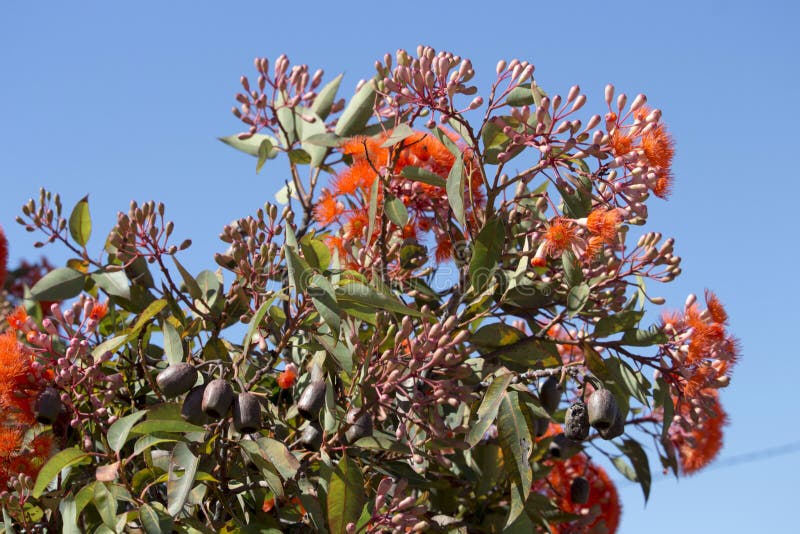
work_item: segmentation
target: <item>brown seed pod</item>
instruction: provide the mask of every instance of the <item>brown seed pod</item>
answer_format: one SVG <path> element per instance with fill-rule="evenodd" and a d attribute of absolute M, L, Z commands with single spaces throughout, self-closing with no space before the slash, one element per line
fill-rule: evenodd
<path fill-rule="evenodd" d="M 614 421 L 611 426 L 605 429 L 599 429 L 598 431 L 602 438 L 606 440 L 610 440 L 615 438 L 623 434 L 625 430 L 625 422 L 623 414 L 617 409 L 616 415 Z"/>
<path fill-rule="evenodd" d="M 223 379 L 216 379 L 209 382 L 204 391 L 202 402 L 202 410 L 205 414 L 214 419 L 220 419 L 226 416 L 229 410 L 233 400 L 233 390 L 229 383 Z"/>
<path fill-rule="evenodd" d="M 574 441 L 567 438 L 563 433 L 555 435 L 549 446 L 548 451 L 551 457 L 565 459 L 570 457 L 578 450 L 578 446 Z"/>
<path fill-rule="evenodd" d="M 196 383 L 198 376 L 198 372 L 191 364 L 183 362 L 168 367 L 159 373 L 156 378 L 156 383 L 163 394 L 168 398 L 176 397 L 190 390 Z"/>
<path fill-rule="evenodd" d="M 590 487 L 589 483 L 587 479 L 579 476 L 574 479 L 573 480 L 570 487 L 570 497 L 572 502 L 578 504 L 584 504 L 588 502 Z"/>
<path fill-rule="evenodd" d="M 256 432 L 262 428 L 261 411 L 261 405 L 257 396 L 248 392 L 242 392 L 234 399 L 233 410 L 233 417 L 234 427 L 239 433 L 246 434 Z"/>
<path fill-rule="evenodd" d="M 345 421 L 350 426 L 345 433 L 345 438 L 348 444 L 352 444 L 362 438 L 371 436 L 373 432 L 373 425 L 372 418 L 369 413 L 365 411 L 359 415 L 360 409 L 356 407 L 351 407 L 346 414 Z"/>
<path fill-rule="evenodd" d="M 323 434 L 320 427 L 317 423 L 312 422 L 304 428 L 300 436 L 300 442 L 303 447 L 311 451 L 318 451 L 322 443 Z"/>
<path fill-rule="evenodd" d="M 317 420 L 320 412 L 325 402 L 326 384 L 325 380 L 312 380 L 304 389 L 298 401 L 297 406 L 298 411 L 303 418 L 310 420 Z"/>
<path fill-rule="evenodd" d="M 35 410 L 36 421 L 42 424 L 49 425 L 53 424 L 60 414 L 62 407 L 60 396 L 56 390 L 48 387 L 42 391 L 36 399 Z"/>
<path fill-rule="evenodd" d="M 590 425 L 599 431 L 606 430 L 612 426 L 617 416 L 619 410 L 614 396 L 608 389 L 600 389 L 591 394 L 586 406 Z"/>
<path fill-rule="evenodd" d="M 181 408 L 181 417 L 185 420 L 196 425 L 203 425 L 208 422 L 208 418 L 202 409 L 202 402 L 206 385 L 204 384 L 193 388 L 186 396 Z"/>
<path fill-rule="evenodd" d="M 548 377 L 541 379 L 538 384 L 540 402 L 543 408 L 550 413 L 551 413 L 557 410 L 561 399 L 561 393 L 558 380 L 555 376 L 552 375 Z"/>
<path fill-rule="evenodd" d="M 580 401 L 576 401 L 567 409 L 565 417 L 564 433 L 567 438 L 577 441 L 582 441 L 588 436 L 589 430 L 589 423 L 588 416 L 585 404 Z"/>

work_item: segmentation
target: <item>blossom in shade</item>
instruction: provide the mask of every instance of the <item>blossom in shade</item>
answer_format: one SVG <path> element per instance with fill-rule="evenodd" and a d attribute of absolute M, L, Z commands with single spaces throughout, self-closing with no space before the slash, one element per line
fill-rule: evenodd
<path fill-rule="evenodd" d="M 681 472 L 688 475 L 693 474 L 710 464 L 717 456 L 723 446 L 723 428 L 728 422 L 727 416 L 719 400 L 719 394 L 717 390 L 703 391 L 703 402 L 678 402 L 677 414 L 669 431 L 669 437 L 677 452 Z"/>
<path fill-rule="evenodd" d="M 281 389 L 290 389 L 294 385 L 297 375 L 295 371 L 291 369 L 286 369 L 279 374 L 276 380 L 278 385 Z"/>
<path fill-rule="evenodd" d="M 533 490 L 545 495 L 563 511 L 580 516 L 569 522 L 553 523 L 548 526 L 554 534 L 583 534 L 596 533 L 613 534 L 618 529 L 621 513 L 621 507 L 618 494 L 615 486 L 604 469 L 590 461 L 585 454 L 579 453 L 562 462 L 553 462 L 551 470 L 545 479 L 534 482 Z M 572 502 L 570 495 L 570 486 L 576 477 L 584 477 L 589 483 L 589 493 L 588 502 L 581 504 Z"/>

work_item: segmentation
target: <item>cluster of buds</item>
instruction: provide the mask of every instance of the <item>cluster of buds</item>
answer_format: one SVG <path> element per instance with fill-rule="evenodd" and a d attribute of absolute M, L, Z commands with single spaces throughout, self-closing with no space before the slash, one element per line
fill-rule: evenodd
<path fill-rule="evenodd" d="M 214 254 L 217 264 L 237 274 L 235 285 L 242 283 L 255 294 L 264 294 L 268 283 L 283 272 L 280 263 L 280 246 L 275 242 L 275 238 L 283 233 L 285 221 L 289 213 L 288 207 L 279 213 L 275 205 L 267 203 L 263 209 L 258 209 L 256 215 L 240 219 L 224 227 L 220 237 L 222 241 L 229 244 L 229 248 L 223 253 Z"/>
<path fill-rule="evenodd" d="M 386 54 L 382 62 L 377 60 L 375 66 L 378 74 L 377 89 L 382 96 L 387 107 L 380 113 L 385 116 L 402 115 L 401 107 L 410 106 L 418 109 L 423 108 L 439 112 L 441 122 L 446 123 L 449 118 L 457 114 L 480 107 L 484 100 L 478 95 L 463 109 L 457 108 L 454 99 L 455 95 L 473 96 L 477 91 L 477 87 L 466 84 L 473 78 L 475 73 L 470 60 L 445 51 L 437 52 L 431 47 L 420 45 L 417 49 L 417 57 L 412 57 L 404 50 L 398 50 L 395 56 L 396 64 L 393 68 L 392 55 Z M 436 125 L 432 117 L 429 121 L 429 128 Z"/>
<path fill-rule="evenodd" d="M 366 527 L 366 532 L 390 532 L 394 533 L 423 532 L 428 530 L 430 526 L 429 522 L 424 519 L 428 509 L 423 505 L 418 503 L 419 499 L 412 495 L 408 495 L 408 482 L 404 478 L 396 481 L 389 477 L 384 477 L 378 484 L 372 515 Z M 350 522 L 345 529 L 348 534 L 357 532 L 355 524 Z"/>
<path fill-rule="evenodd" d="M 117 218 L 117 223 L 110 233 L 108 243 L 116 249 L 116 256 L 119 260 L 128 265 L 140 257 L 144 257 L 151 263 L 156 261 L 156 257 L 165 254 L 172 255 L 191 246 L 191 240 L 185 240 L 178 246 L 169 244 L 169 239 L 174 229 L 174 223 L 164 219 L 165 208 L 163 203 L 147 202 L 140 206 L 133 200 L 127 214 L 120 212 Z"/>
<path fill-rule="evenodd" d="M 63 207 L 59 194 L 54 195 L 41 187 L 38 203 L 33 198 L 21 207 L 24 217 L 17 216 L 16 222 L 24 226 L 26 231 L 33 232 L 39 229 L 47 238 L 46 243 L 52 243 L 58 239 L 66 242 L 68 232 L 67 227 L 68 223 L 66 218 L 62 215 Z M 33 244 L 37 249 L 44 246 L 45 242 L 40 241 Z"/>
<path fill-rule="evenodd" d="M 317 90 L 322 80 L 323 70 L 318 70 L 311 75 L 307 65 L 290 66 L 289 58 L 284 54 L 276 58 L 272 74 L 269 69 L 269 60 L 265 58 L 255 58 L 254 65 L 259 74 L 255 87 L 251 86 L 250 80 L 244 75 L 240 80 L 244 92 L 235 95 L 240 107 L 234 107 L 232 113 L 249 127 L 248 132 L 239 135 L 239 139 L 247 139 L 260 130 L 266 129 L 284 138 L 288 132 L 281 130 L 286 127 L 279 122 L 278 115 L 281 110 L 289 110 L 292 114 L 299 105 L 310 109 L 318 96 Z M 330 109 L 323 112 L 325 116 L 329 113 L 341 110 L 344 105 L 344 100 L 331 104 Z M 301 119 L 311 123 L 317 118 L 308 112 L 307 116 L 299 113 Z"/>
<path fill-rule="evenodd" d="M 396 435 L 400 439 L 410 432 L 406 425 L 415 425 L 425 430 L 428 439 L 447 439 L 452 437 L 454 430 L 447 427 L 438 408 L 443 403 L 454 407 L 472 398 L 472 389 L 460 383 L 460 379 L 471 375 L 471 370 L 465 362 L 471 350 L 463 345 L 469 336 L 466 330 L 457 330 L 457 317 L 451 316 L 439 324 L 425 321 L 415 330 L 413 321 L 405 316 L 395 337 L 395 346 L 385 351 L 370 366 L 368 372 L 379 399 L 379 418 L 384 419 L 390 414 L 398 414 L 400 418 Z M 423 308 L 423 315 L 429 311 Z"/>

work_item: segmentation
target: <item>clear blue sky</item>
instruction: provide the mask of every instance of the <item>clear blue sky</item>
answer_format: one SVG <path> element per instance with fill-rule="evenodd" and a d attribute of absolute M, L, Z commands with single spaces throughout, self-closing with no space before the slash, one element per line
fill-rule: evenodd
<path fill-rule="evenodd" d="M 12 242 L 11 258 L 35 256 L 32 237 L 13 222 L 20 206 L 43 185 L 61 193 L 68 207 L 88 192 L 96 227 L 93 243 L 99 250 L 118 210 L 125 209 L 131 199 L 164 201 L 176 225 L 176 236 L 195 239 L 186 263 L 195 271 L 215 267 L 211 255 L 225 247 L 215 239 L 224 224 L 270 200 L 283 176 L 278 172 L 254 173 L 254 161 L 220 144 L 214 137 L 239 131 L 240 125 L 230 114 L 240 74 L 253 74 L 252 57 L 287 53 L 293 61 L 323 67 L 329 75 L 345 71 L 344 91 L 374 72 L 372 63 L 385 52 L 425 43 L 470 57 L 487 82 L 498 58 L 520 57 L 535 63 L 538 83 L 548 91 L 562 93 L 578 82 L 599 110 L 604 86 L 609 81 L 628 94 L 646 93 L 651 104 L 660 108 L 677 142 L 676 185 L 671 201 L 651 204 L 650 227 L 675 237 L 685 273 L 661 292 L 672 306 L 681 307 L 686 294 L 713 287 L 730 311 L 733 330 L 743 341 L 744 356 L 723 399 L 732 420 L 720 460 L 799 441 L 797 394 L 798 343 L 790 337 L 800 321 L 797 309 L 798 278 L 790 273 L 800 262 L 797 241 L 798 174 L 796 166 L 800 62 L 799 9 L 794 2 L 532 2 L 319 2 L 36 2 L 10 0 L 0 6 L 0 222 Z M 654 483 L 651 501 L 644 509 L 639 487 L 619 485 L 625 507 L 621 533 L 785 532 L 797 528 L 795 506 L 800 453 L 707 471 L 679 482 L 667 479 Z M 57 261 L 66 259 L 60 248 L 46 252 Z"/>

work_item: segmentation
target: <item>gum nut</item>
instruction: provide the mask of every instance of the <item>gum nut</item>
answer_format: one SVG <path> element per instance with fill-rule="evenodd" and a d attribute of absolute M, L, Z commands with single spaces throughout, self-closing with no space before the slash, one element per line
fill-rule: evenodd
<path fill-rule="evenodd" d="M 202 410 L 205 414 L 214 419 L 220 419 L 226 416 L 231 406 L 233 399 L 233 390 L 229 383 L 223 379 L 214 379 L 207 385 L 203 395 L 202 406 Z"/>
<path fill-rule="evenodd" d="M 551 375 L 545 379 L 541 379 L 539 382 L 539 397 L 542 407 L 547 411 L 551 413 L 557 410 L 561 398 L 561 394 L 557 378 Z"/>
<path fill-rule="evenodd" d="M 261 413 L 261 405 L 257 396 L 251 393 L 243 392 L 234 399 L 233 414 L 234 429 L 243 434 L 247 434 L 255 432 L 262 428 Z"/>
<path fill-rule="evenodd" d="M 606 429 L 602 429 L 598 431 L 602 438 L 606 440 L 610 440 L 615 438 L 623 434 L 625 430 L 625 423 L 623 414 L 618 410 L 617 410 L 614 421 L 611 426 Z"/>
<path fill-rule="evenodd" d="M 306 386 L 301 395 L 297 404 L 298 411 L 303 418 L 310 420 L 316 420 L 325 402 L 326 384 L 325 380 L 313 380 Z"/>
<path fill-rule="evenodd" d="M 346 413 L 345 422 L 351 426 L 348 429 L 345 433 L 345 438 L 348 444 L 354 443 L 360 439 L 366 437 L 371 436 L 373 432 L 373 424 L 371 415 L 367 411 L 358 416 L 360 409 L 353 407 Z"/>
<path fill-rule="evenodd" d="M 208 418 L 202 409 L 202 402 L 206 385 L 201 385 L 193 388 L 186 396 L 181 408 L 181 417 L 185 420 L 196 425 L 203 425 L 208 422 Z"/>
<path fill-rule="evenodd" d="M 607 389 L 598 389 L 590 396 L 586 406 L 590 425 L 599 431 L 605 430 L 611 427 L 617 417 L 618 409 L 616 400 L 613 394 Z"/>
<path fill-rule="evenodd" d="M 589 425 L 588 416 L 585 404 L 580 401 L 576 401 L 567 409 L 565 417 L 564 432 L 566 437 L 575 441 L 582 441 L 588 436 L 589 430 Z"/>
<path fill-rule="evenodd" d="M 156 380 L 158 387 L 167 398 L 173 398 L 189 391 L 196 383 L 198 376 L 197 370 L 190 364 L 184 362 L 169 366 L 157 375 Z"/>
<path fill-rule="evenodd" d="M 590 485 L 587 479 L 579 476 L 574 479 L 573 480 L 570 487 L 570 497 L 572 502 L 578 504 L 584 504 L 588 502 Z"/>
<path fill-rule="evenodd" d="M 323 434 L 319 426 L 315 423 L 311 423 L 306 426 L 301 433 L 300 440 L 301 445 L 306 449 L 312 451 L 317 451 L 321 447 Z"/>
<path fill-rule="evenodd" d="M 36 400 L 35 407 L 35 414 L 37 422 L 47 425 L 53 424 L 60 414 L 62 407 L 60 396 L 56 390 L 52 388 L 45 388 L 39 395 Z"/>
<path fill-rule="evenodd" d="M 578 448 L 575 442 L 567 438 L 562 432 L 554 436 L 549 446 L 548 451 L 551 457 L 565 459 L 573 455 L 578 449 Z"/>

